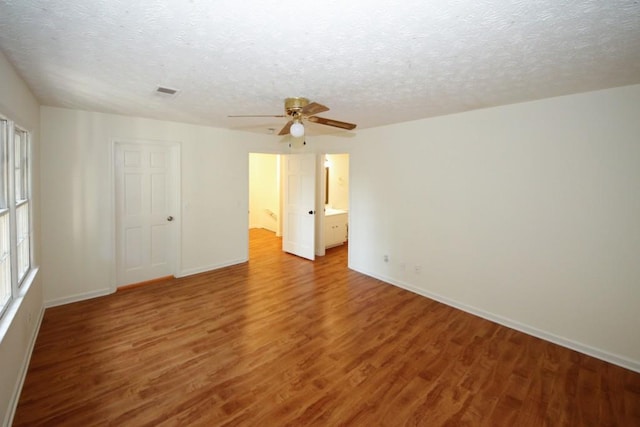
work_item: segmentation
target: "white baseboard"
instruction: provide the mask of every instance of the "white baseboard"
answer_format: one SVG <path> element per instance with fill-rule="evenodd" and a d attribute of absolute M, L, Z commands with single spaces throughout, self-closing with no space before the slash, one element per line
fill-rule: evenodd
<path fill-rule="evenodd" d="M 3 422 L 3 426 L 7 427 L 12 425 L 15 414 L 28 369 L 35 345 L 36 340 L 39 332 L 44 315 L 45 307 L 42 306 L 37 319 L 28 344 L 27 354 L 21 367 L 20 370 L 19 376 L 12 394 L 12 399 L 9 404 L 8 411 Z"/>
<path fill-rule="evenodd" d="M 176 275 L 177 278 L 179 278 L 193 275 L 203 273 L 222 268 L 247 262 L 249 258 L 243 258 L 241 259 L 232 260 L 221 263 L 209 265 L 207 266 L 190 269 L 183 270 Z"/>
<path fill-rule="evenodd" d="M 114 293 L 114 289 L 107 288 L 89 292 L 58 298 L 51 300 L 45 301 L 45 307 L 48 308 L 71 303 L 85 300 L 103 296 L 108 295 Z"/>
<path fill-rule="evenodd" d="M 532 336 L 536 337 L 599 359 L 619 366 L 640 373 L 640 361 L 636 361 L 587 345 L 536 328 L 502 316 L 479 309 L 475 307 L 464 304 L 441 295 L 424 290 L 403 282 L 350 266 L 354 270 L 382 281 L 458 309 Z"/>
<path fill-rule="evenodd" d="M 45 307 L 47 308 L 71 303 L 108 295 L 114 293 L 117 289 L 106 288 L 85 293 L 77 294 L 65 297 L 58 298 L 51 300 L 45 301 Z M 243 263 L 248 261 L 248 258 L 233 260 L 222 263 L 209 265 L 207 266 L 183 270 L 176 274 L 175 277 L 178 278 L 206 272 L 234 265 Z"/>

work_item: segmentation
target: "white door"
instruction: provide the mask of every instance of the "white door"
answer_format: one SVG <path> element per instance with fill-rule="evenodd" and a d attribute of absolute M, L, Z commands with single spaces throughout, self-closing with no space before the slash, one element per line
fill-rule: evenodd
<path fill-rule="evenodd" d="M 311 260 L 315 260 L 315 226 L 316 200 L 315 196 L 316 184 L 316 154 L 300 154 L 298 155 L 285 155 L 283 164 L 284 186 L 283 221 L 283 251 L 288 252 Z"/>
<path fill-rule="evenodd" d="M 137 283 L 174 274 L 177 255 L 177 234 L 179 229 L 177 217 L 178 195 L 177 191 L 178 157 L 177 145 L 141 144 L 116 142 L 115 149 L 116 248 L 117 268 L 116 286 Z"/>

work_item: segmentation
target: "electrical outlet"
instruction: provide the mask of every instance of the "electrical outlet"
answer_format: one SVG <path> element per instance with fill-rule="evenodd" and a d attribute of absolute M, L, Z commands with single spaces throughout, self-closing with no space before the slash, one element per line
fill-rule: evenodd
<path fill-rule="evenodd" d="M 383 257 L 384 262 L 387 263 L 389 262 L 389 255 L 385 254 Z"/>
<path fill-rule="evenodd" d="M 416 264 L 414 268 L 415 274 L 420 274 L 422 269 L 422 266 L 418 264 Z"/>

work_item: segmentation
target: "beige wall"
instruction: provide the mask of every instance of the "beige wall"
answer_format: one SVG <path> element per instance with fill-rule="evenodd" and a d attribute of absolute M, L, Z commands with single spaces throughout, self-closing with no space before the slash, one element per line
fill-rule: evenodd
<path fill-rule="evenodd" d="M 350 267 L 506 324 L 640 371 L 640 315 L 640 119 L 640 85 L 499 107 L 360 131 L 350 141 Z M 388 254 L 391 262 L 383 262 L 383 255 Z"/>
<path fill-rule="evenodd" d="M 43 303 L 41 273 L 39 273 L 25 292 L 21 293 L 0 322 L 0 424 L 8 425 L 12 417 L 19 394 L 43 311 Z M 0 113 L 20 126 L 30 131 L 32 136 L 32 216 L 34 231 L 33 246 L 36 267 L 40 260 L 40 197 L 39 158 L 40 154 L 39 109 L 37 101 L 28 88 L 2 54 L 0 54 Z"/>

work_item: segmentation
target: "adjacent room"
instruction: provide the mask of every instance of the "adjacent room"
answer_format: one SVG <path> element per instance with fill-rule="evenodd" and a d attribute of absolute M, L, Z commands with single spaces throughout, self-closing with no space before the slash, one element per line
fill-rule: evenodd
<path fill-rule="evenodd" d="M 640 425 L 640 5 L 637 1 L 440 2 L 258 2 L 21 0 L 0 1 L 0 425 Z"/>

